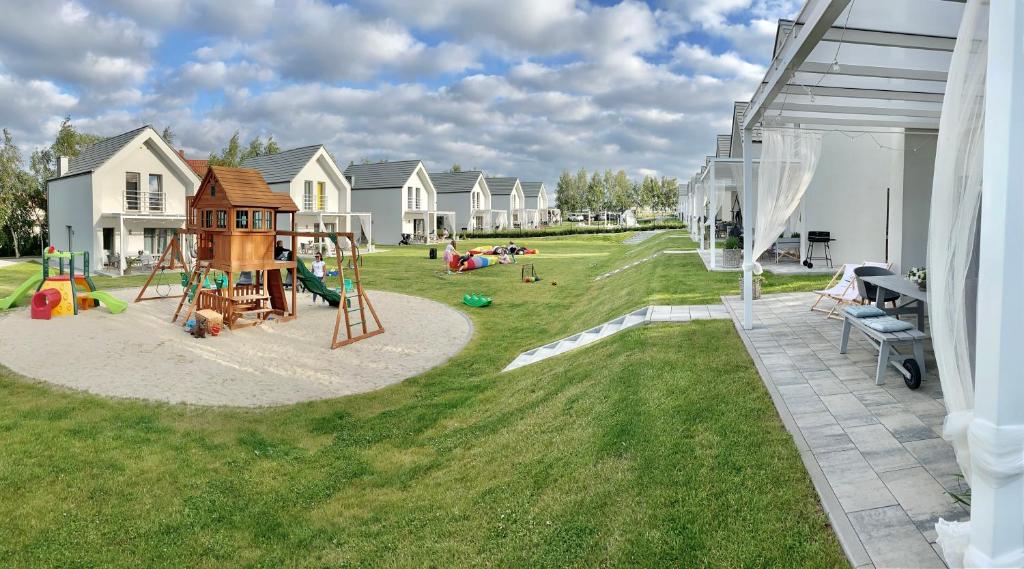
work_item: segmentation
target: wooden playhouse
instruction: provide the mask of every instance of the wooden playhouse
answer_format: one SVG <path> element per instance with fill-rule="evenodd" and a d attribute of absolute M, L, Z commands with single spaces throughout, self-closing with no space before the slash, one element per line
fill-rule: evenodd
<path fill-rule="evenodd" d="M 290 218 L 293 229 L 297 207 L 289 195 L 272 191 L 258 171 L 252 169 L 211 166 L 206 174 L 195 196 L 189 200 L 186 229 L 180 233 L 195 235 L 194 262 L 172 321 L 176 321 L 184 309 L 184 322 L 197 311 L 212 311 L 219 314 L 227 327 L 235 329 L 259 324 L 272 316 L 280 320 L 291 320 L 297 316 L 297 288 L 293 283 L 301 283 L 323 295 L 339 308 L 331 346 L 335 348 L 383 332 L 383 327 L 361 285 L 358 266 L 353 266 L 347 280 L 339 258 L 337 264 L 337 289 L 329 288 L 306 269 L 301 260 L 288 254 L 275 258 L 275 242 L 285 237 L 293 252 L 298 237 L 317 237 L 335 240 L 346 237 L 355 259 L 355 241 L 350 233 L 297 232 L 276 227 L 280 220 Z M 186 265 L 177 234 L 168 246 L 136 300 L 150 300 L 143 294 L 158 271 L 174 269 L 177 262 Z M 223 285 L 205 288 L 212 270 L 223 274 Z M 367 316 L 371 317 L 376 327 L 368 327 Z M 286 287 L 291 289 L 289 300 Z"/>

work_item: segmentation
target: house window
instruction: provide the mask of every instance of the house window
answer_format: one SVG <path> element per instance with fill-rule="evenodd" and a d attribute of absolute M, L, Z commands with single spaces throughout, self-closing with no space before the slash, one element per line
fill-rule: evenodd
<path fill-rule="evenodd" d="M 424 209 L 422 208 L 421 199 L 421 194 L 422 190 L 420 188 L 416 188 L 415 197 L 415 209 L 418 210 Z"/>
<path fill-rule="evenodd" d="M 236 211 L 236 229 L 248 229 L 249 223 L 248 210 L 241 209 Z"/>
<path fill-rule="evenodd" d="M 215 197 L 216 195 L 217 188 L 215 183 L 211 183 L 209 193 L 211 197 Z"/>
<path fill-rule="evenodd" d="M 155 254 L 162 253 L 166 248 L 171 230 L 167 229 L 149 228 L 144 228 L 144 251 L 149 254 Z"/>
<path fill-rule="evenodd" d="M 322 211 L 326 210 L 326 186 L 325 182 L 317 182 L 317 192 L 316 196 L 317 202 L 317 210 Z"/>
<path fill-rule="evenodd" d="M 314 209 L 313 186 L 313 182 L 308 180 L 304 182 L 303 205 L 303 209 L 307 211 L 311 211 Z"/>
<path fill-rule="evenodd" d="M 148 207 L 150 211 L 162 212 L 164 209 L 164 198 L 162 186 L 162 176 L 157 174 L 149 174 L 149 181 Z"/>
<path fill-rule="evenodd" d="M 205 210 L 203 213 L 204 216 L 203 221 L 203 227 L 209 228 L 213 227 L 213 210 Z"/>
<path fill-rule="evenodd" d="M 413 188 L 408 186 L 407 191 L 407 209 L 411 210 L 415 209 L 414 205 Z"/>
<path fill-rule="evenodd" d="M 273 211 L 269 210 L 265 210 L 264 216 L 264 228 L 269 230 L 274 228 L 274 224 L 273 220 L 274 218 Z"/>
<path fill-rule="evenodd" d="M 227 227 L 227 210 L 217 210 L 217 227 L 222 229 Z"/>
<path fill-rule="evenodd" d="M 256 230 L 262 229 L 263 221 L 263 210 L 253 210 L 253 229 Z"/>
<path fill-rule="evenodd" d="M 127 172 L 126 177 L 125 195 L 124 197 L 126 211 L 139 211 L 140 205 L 140 173 Z"/>
<path fill-rule="evenodd" d="M 103 228 L 102 232 L 103 248 L 107 252 L 113 251 L 114 245 L 114 228 Z"/>

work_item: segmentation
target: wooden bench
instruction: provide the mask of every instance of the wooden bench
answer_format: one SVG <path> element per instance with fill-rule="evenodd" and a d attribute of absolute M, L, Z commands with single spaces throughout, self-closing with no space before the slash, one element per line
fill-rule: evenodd
<path fill-rule="evenodd" d="M 884 385 L 884 374 L 892 356 L 898 354 L 895 349 L 900 344 L 912 344 L 913 356 L 919 366 L 922 376 L 925 371 L 924 340 L 928 339 L 928 334 L 915 329 L 897 332 L 882 332 L 869 327 L 864 321 L 868 319 L 857 318 L 846 314 L 845 316 L 840 353 L 844 355 L 847 351 L 851 329 L 855 328 L 865 334 L 871 342 L 875 345 L 879 352 L 875 380 L 876 385 Z"/>

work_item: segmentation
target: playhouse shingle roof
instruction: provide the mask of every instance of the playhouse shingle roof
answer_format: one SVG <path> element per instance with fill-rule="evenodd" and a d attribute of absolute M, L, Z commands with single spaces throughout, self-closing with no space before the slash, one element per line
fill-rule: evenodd
<path fill-rule="evenodd" d="M 104 139 L 82 149 L 79 156 L 69 158 L 69 168 L 61 177 L 72 176 L 92 171 L 99 167 L 138 136 L 141 132 L 153 127 L 146 125 L 136 129 Z"/>
<path fill-rule="evenodd" d="M 219 188 L 223 191 L 229 203 L 235 206 L 246 207 L 250 206 L 275 208 L 280 212 L 298 212 L 297 206 L 288 194 L 272 191 L 258 170 L 246 168 L 236 168 L 221 166 L 211 166 L 209 175 L 215 176 Z"/>
<path fill-rule="evenodd" d="M 441 173 L 430 173 L 429 175 L 435 188 L 438 193 L 470 193 L 483 174 L 478 171 L 464 171 L 466 172 L 451 173 L 447 172 Z"/>
<path fill-rule="evenodd" d="M 369 164 L 354 164 L 347 167 L 343 174 L 351 180 L 353 190 L 393 188 L 402 188 L 421 163 L 420 159 L 390 162 L 381 162 Z"/>
<path fill-rule="evenodd" d="M 242 163 L 242 167 L 258 170 L 268 184 L 284 182 L 291 182 L 319 150 L 323 146 L 318 144 L 284 151 L 274 154 L 249 158 Z"/>
<path fill-rule="evenodd" d="M 492 178 L 485 178 L 492 195 L 511 195 L 518 180 L 516 177 L 496 177 Z"/>

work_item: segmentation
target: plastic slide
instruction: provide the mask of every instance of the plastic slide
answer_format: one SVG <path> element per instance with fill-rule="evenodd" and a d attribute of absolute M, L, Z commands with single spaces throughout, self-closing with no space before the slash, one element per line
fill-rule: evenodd
<path fill-rule="evenodd" d="M 296 257 L 297 277 L 307 290 L 325 299 L 331 306 L 336 307 L 340 304 L 341 298 L 340 294 L 336 291 L 330 288 L 323 282 L 311 273 L 301 260 Z"/>
<path fill-rule="evenodd" d="M 103 291 L 94 291 L 86 293 L 81 293 L 80 296 L 90 298 L 104 304 L 112 314 L 119 314 L 125 311 L 128 307 L 128 303 L 117 298 Z"/>
<path fill-rule="evenodd" d="M 0 299 L 0 311 L 9 309 L 21 298 L 30 292 L 35 290 L 42 281 L 42 273 L 40 270 L 38 273 L 29 278 L 16 288 L 12 294 L 5 298 Z"/>
<path fill-rule="evenodd" d="M 492 303 L 492 299 L 493 298 L 474 293 L 475 294 L 465 294 L 463 298 L 463 303 L 469 306 L 479 308 L 488 306 Z"/>

